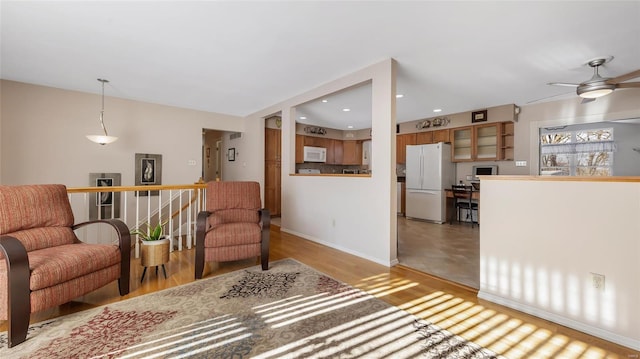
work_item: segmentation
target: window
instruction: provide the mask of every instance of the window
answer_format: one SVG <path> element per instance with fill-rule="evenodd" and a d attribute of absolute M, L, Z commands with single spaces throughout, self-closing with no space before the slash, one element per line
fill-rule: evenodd
<path fill-rule="evenodd" d="M 541 130 L 540 145 L 540 175 L 583 176 L 612 176 L 613 154 L 616 149 L 612 128 L 604 128 L 602 129 L 593 129 L 569 131 L 555 131 L 551 129 Z"/>

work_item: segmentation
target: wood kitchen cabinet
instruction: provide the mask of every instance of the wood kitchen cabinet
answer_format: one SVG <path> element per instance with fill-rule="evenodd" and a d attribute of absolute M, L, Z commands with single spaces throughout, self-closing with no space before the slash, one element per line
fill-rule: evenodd
<path fill-rule="evenodd" d="M 433 136 L 433 131 L 429 131 L 427 132 L 420 132 L 416 133 L 416 142 L 415 144 L 419 145 L 426 144 L 430 144 L 434 143 Z"/>
<path fill-rule="evenodd" d="M 440 143 L 438 142 L 450 143 L 450 133 L 449 129 L 442 129 L 444 130 L 439 130 L 433 131 L 433 143 Z"/>
<path fill-rule="evenodd" d="M 265 207 L 268 208 L 272 216 L 279 216 L 281 212 L 281 130 L 266 128 L 265 131 Z"/>
<path fill-rule="evenodd" d="M 304 136 L 304 146 L 321 147 L 325 147 L 326 149 L 326 140 L 325 138 L 309 136 Z"/>
<path fill-rule="evenodd" d="M 416 145 L 416 133 L 410 133 L 408 134 L 396 135 L 396 162 L 400 164 L 404 164 L 406 160 L 406 145 Z"/>
<path fill-rule="evenodd" d="M 362 161 L 362 150 L 361 141 L 351 140 L 342 140 L 343 150 L 343 156 L 342 165 L 360 165 Z"/>
<path fill-rule="evenodd" d="M 499 156 L 499 160 L 514 160 L 514 122 L 503 122 L 501 126 L 501 146 Z"/>
<path fill-rule="evenodd" d="M 474 161 L 473 153 L 474 144 L 475 146 L 473 135 L 473 127 L 467 126 L 468 127 L 463 127 L 451 129 L 452 144 L 451 148 L 452 154 L 452 162 Z"/>
<path fill-rule="evenodd" d="M 332 144 L 332 157 L 333 161 L 328 163 L 331 164 L 343 164 L 344 159 L 343 158 L 343 141 L 341 140 L 331 140 Z M 329 154 L 327 160 L 329 161 Z"/>
<path fill-rule="evenodd" d="M 502 123 L 490 123 L 486 124 L 456 128 L 450 130 L 452 142 L 452 162 L 477 161 L 501 160 L 502 138 Z"/>
<path fill-rule="evenodd" d="M 479 160 L 499 160 L 499 150 L 501 146 L 501 137 L 499 136 L 501 123 L 490 123 L 492 124 L 478 125 L 474 126 L 475 148 L 474 159 Z"/>

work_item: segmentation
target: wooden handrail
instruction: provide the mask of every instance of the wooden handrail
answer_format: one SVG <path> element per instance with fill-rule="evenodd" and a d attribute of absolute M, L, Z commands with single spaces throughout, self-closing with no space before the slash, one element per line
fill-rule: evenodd
<path fill-rule="evenodd" d="M 205 189 L 207 184 L 186 184 L 184 185 L 165 185 L 131 186 L 117 186 L 95 187 L 81 187 L 67 188 L 67 193 L 106 192 L 116 192 L 139 191 L 146 192 L 146 191 L 169 190 L 196 189 Z"/>

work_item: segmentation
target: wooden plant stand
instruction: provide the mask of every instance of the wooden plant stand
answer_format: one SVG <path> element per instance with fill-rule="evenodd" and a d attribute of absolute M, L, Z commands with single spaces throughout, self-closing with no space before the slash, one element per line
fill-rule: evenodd
<path fill-rule="evenodd" d="M 170 242 L 168 238 L 155 241 L 142 241 L 141 250 L 141 265 L 145 267 L 142 275 L 141 282 L 143 281 L 148 267 L 155 266 L 157 277 L 158 271 L 158 266 L 162 266 L 165 279 L 167 278 L 166 269 L 164 264 L 169 262 L 169 252 Z"/>

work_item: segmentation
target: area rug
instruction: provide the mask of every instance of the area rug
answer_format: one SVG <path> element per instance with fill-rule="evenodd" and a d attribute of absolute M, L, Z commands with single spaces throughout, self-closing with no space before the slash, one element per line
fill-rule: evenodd
<path fill-rule="evenodd" d="M 495 354 L 384 302 L 360 290 L 336 280 L 292 259 L 271 262 L 269 271 L 263 271 L 257 266 L 218 276 L 35 324 L 30 327 L 27 341 L 11 349 L 7 348 L 7 332 L 0 334 L 0 358 L 298 358 L 495 358 Z"/>

